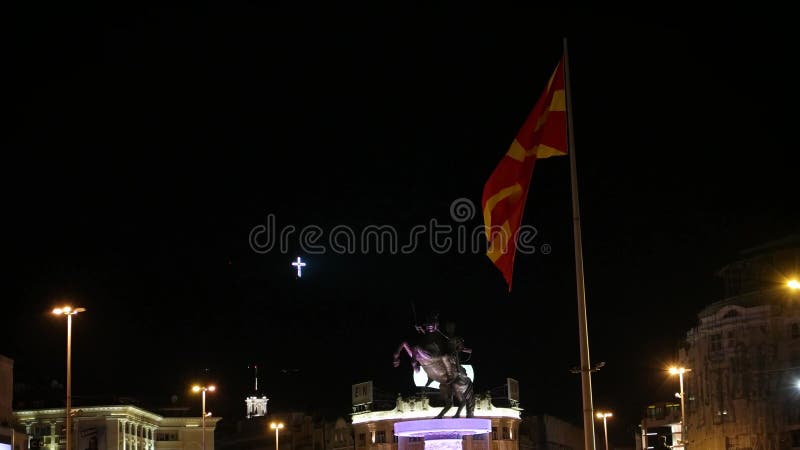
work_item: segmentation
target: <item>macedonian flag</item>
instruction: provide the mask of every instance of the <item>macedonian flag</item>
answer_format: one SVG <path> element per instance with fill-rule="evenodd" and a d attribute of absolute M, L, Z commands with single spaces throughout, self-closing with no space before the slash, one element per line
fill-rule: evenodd
<path fill-rule="evenodd" d="M 487 255 L 502 273 L 507 282 L 510 292 L 516 247 L 517 230 L 519 229 L 534 165 L 537 159 L 567 155 L 567 126 L 565 92 L 564 62 L 562 58 L 548 82 L 546 88 L 522 126 L 511 146 L 491 175 L 483 190 L 482 203 L 486 234 L 489 245 Z"/>

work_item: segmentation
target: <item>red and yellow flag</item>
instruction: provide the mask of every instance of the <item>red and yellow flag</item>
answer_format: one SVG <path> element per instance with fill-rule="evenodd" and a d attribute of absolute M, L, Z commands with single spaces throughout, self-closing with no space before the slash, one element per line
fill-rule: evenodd
<path fill-rule="evenodd" d="M 564 62 L 562 58 L 551 77 L 542 95 L 523 124 L 511 146 L 491 175 L 483 190 L 482 203 L 486 235 L 489 243 L 487 255 L 502 273 L 511 291 L 513 267 L 516 250 L 516 235 L 520 225 L 533 169 L 537 159 L 567 155 L 567 125 L 565 91 Z"/>

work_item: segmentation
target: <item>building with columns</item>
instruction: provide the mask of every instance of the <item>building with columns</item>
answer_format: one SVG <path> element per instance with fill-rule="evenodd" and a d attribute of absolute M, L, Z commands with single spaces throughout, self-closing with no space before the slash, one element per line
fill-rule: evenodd
<path fill-rule="evenodd" d="M 132 405 L 111 405 L 86 407 L 74 406 L 73 419 L 74 434 L 72 450 L 203 450 L 203 430 L 201 417 L 165 417 Z M 63 450 L 65 446 L 65 432 L 64 428 L 65 408 L 53 409 L 27 410 L 13 412 L 16 419 L 25 429 L 28 436 L 27 445 L 21 450 Z M 205 450 L 214 450 L 214 433 L 219 417 L 206 417 L 205 422 Z"/>
<path fill-rule="evenodd" d="M 352 414 L 352 424 L 354 432 L 355 450 L 398 450 L 398 444 L 394 434 L 394 424 L 401 421 L 434 418 L 441 411 L 441 407 L 430 406 L 428 397 L 424 396 L 407 397 L 397 396 L 394 409 L 382 411 L 363 410 Z M 490 434 L 465 437 L 464 449 L 486 448 L 485 441 L 489 441 L 488 450 L 519 450 L 519 441 L 520 407 L 498 407 L 493 405 L 490 396 L 484 395 L 476 398 L 474 417 L 490 419 L 492 430 Z M 422 450 L 424 442 L 409 442 L 406 448 L 416 450 Z M 455 413 L 457 407 L 452 407 L 451 413 Z M 482 441 L 473 445 L 473 441 Z"/>
<path fill-rule="evenodd" d="M 678 364 L 689 370 L 684 375 L 685 427 L 681 425 L 679 400 L 654 405 L 654 409 L 642 423 L 642 434 L 637 443 L 638 448 L 647 448 L 653 434 L 675 435 L 673 441 L 686 440 L 686 446 L 674 442 L 673 448 L 705 450 L 781 450 L 800 449 L 800 291 L 789 282 L 800 277 L 800 235 L 796 235 L 741 252 L 740 257 L 721 269 L 718 274 L 724 284 L 724 297 L 704 307 L 698 314 L 696 325 L 688 331 L 679 351 Z M 679 380 L 673 379 L 675 390 L 679 389 Z"/>
<path fill-rule="evenodd" d="M 800 278 L 800 234 L 792 237 L 742 252 L 739 259 L 727 265 L 717 273 L 725 284 L 725 297 L 700 311 L 697 325 L 687 333 L 679 358 L 682 365 L 692 370 L 684 376 L 686 388 L 686 438 L 689 448 L 712 450 L 748 450 L 753 449 L 776 450 L 800 448 L 800 309 L 800 290 L 789 288 L 789 278 Z"/>
<path fill-rule="evenodd" d="M 245 400 L 247 415 L 248 419 L 256 417 L 262 417 L 267 415 L 267 404 L 269 399 L 266 396 L 258 397 L 254 395 L 246 398 Z"/>

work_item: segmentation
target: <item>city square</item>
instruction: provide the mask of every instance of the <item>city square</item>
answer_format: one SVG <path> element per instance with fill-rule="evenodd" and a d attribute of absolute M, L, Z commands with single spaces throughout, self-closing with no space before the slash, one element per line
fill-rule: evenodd
<path fill-rule="evenodd" d="M 287 2 L 124 3 L 26 5 L 12 15 L 12 121 L 6 145 L 7 244 L 10 267 L 0 327 L 0 450 L 783 450 L 800 449 L 800 220 L 794 128 L 797 85 L 791 15 L 765 9 L 686 10 L 673 6 L 654 12 L 598 7 L 472 5 L 316 5 Z"/>

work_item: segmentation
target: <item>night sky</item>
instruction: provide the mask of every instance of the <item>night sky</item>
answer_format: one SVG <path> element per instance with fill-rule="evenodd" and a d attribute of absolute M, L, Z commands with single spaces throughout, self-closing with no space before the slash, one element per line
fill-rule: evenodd
<path fill-rule="evenodd" d="M 88 310 L 74 321 L 74 397 L 116 395 L 199 404 L 187 391 L 192 381 L 206 379 L 220 386 L 208 408 L 225 417 L 241 417 L 252 376 L 247 365 L 258 364 L 271 411 L 316 410 L 347 414 L 351 383 L 373 379 L 381 397 L 413 392 L 407 360 L 396 370 L 390 360 L 401 340 L 414 338 L 412 303 L 420 316 L 436 309 L 472 347 L 478 393 L 500 387 L 507 376 L 518 378 L 525 413 L 549 413 L 580 424 L 580 381 L 568 370 L 579 363 L 568 158 L 553 158 L 536 163 L 524 221 L 539 230 L 534 243 L 552 250 L 517 257 L 513 292 L 508 295 L 502 276 L 482 253 L 434 252 L 425 238 L 412 254 L 307 254 L 292 234 L 287 251 L 253 252 L 249 232 L 274 213 L 277 227 L 318 225 L 327 234 L 336 226 L 391 225 L 406 244 L 411 228 L 431 221 L 452 225 L 450 203 L 464 197 L 479 206 L 467 229 L 482 225 L 479 204 L 483 186 L 541 92 L 561 54 L 561 37 L 569 36 L 592 360 L 608 364 L 593 377 L 595 406 L 615 411 L 611 440 L 626 444 L 648 401 L 670 400 L 677 384 L 663 372 L 702 307 L 722 297 L 721 283 L 713 274 L 741 250 L 800 231 L 796 158 L 797 80 L 795 35 L 787 19 L 746 11 L 629 11 L 502 8 L 459 4 L 444 8 L 370 7 L 331 8 L 276 2 L 187 2 L 160 7 L 132 1 L 103 5 L 27 5 L 13 14 L 5 101 L 11 116 L 3 147 L 6 276 L 0 320 L 0 353 L 15 359 L 16 381 L 32 384 L 64 380 L 65 324 L 48 312 L 65 299 Z M 289 263 L 299 255 L 310 264 L 299 280 Z"/>

